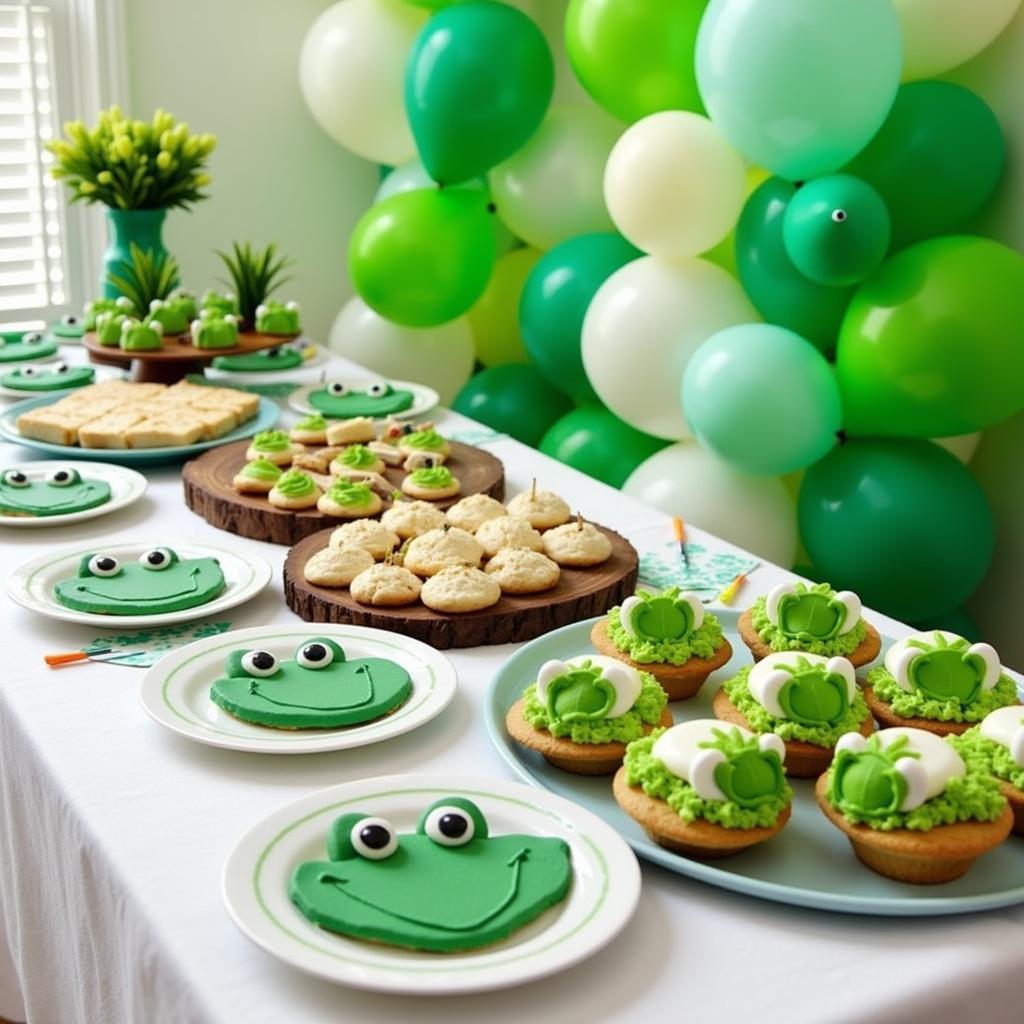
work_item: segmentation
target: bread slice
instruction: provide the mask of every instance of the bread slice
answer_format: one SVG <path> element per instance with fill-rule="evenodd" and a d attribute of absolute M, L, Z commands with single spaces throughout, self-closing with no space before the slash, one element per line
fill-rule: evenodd
<path fill-rule="evenodd" d="M 126 431 L 127 446 L 134 449 L 187 445 L 192 444 L 204 437 L 204 426 L 193 414 L 183 413 L 175 417 L 146 417 Z"/>
<path fill-rule="evenodd" d="M 35 409 L 22 414 L 17 418 L 17 427 L 20 434 L 25 437 L 57 445 L 73 445 L 77 443 L 80 420 L 60 413 L 51 408 Z"/>
<path fill-rule="evenodd" d="M 82 425 L 78 431 L 79 442 L 82 447 L 93 448 L 120 449 L 130 447 L 126 434 L 131 427 L 145 418 L 145 414 L 140 410 L 128 408 L 107 413 Z"/>

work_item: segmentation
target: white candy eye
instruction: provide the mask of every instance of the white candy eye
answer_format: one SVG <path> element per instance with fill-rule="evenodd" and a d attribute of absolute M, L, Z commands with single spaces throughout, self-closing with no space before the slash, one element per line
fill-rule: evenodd
<path fill-rule="evenodd" d="M 286 303 L 286 309 L 293 312 L 298 312 L 300 309 L 300 305 L 295 301 L 293 300 Z"/>
<path fill-rule="evenodd" d="M 782 763 L 785 763 L 786 751 L 784 742 L 779 736 L 774 733 L 765 733 L 758 736 L 758 747 L 763 752 L 774 752 L 779 758 Z"/>
<path fill-rule="evenodd" d="M 163 324 L 159 321 L 152 321 L 149 325 L 155 333 L 162 337 L 164 328 L 163 329 Z"/>
<path fill-rule="evenodd" d="M 99 577 L 111 577 L 117 575 L 121 569 L 119 561 L 112 556 L 100 554 L 92 556 L 88 563 L 89 572 L 93 575 Z"/>
<path fill-rule="evenodd" d="M 336 397 L 343 397 L 349 393 L 349 388 L 344 383 L 337 381 L 328 384 L 326 389 L 329 394 Z"/>
<path fill-rule="evenodd" d="M 925 769 L 917 759 L 903 757 L 896 762 L 895 771 L 903 777 L 907 785 L 907 791 L 898 809 L 904 812 L 910 811 L 921 805 L 928 796 L 928 777 Z"/>
<path fill-rule="evenodd" d="M 464 809 L 453 806 L 441 806 L 430 812 L 424 823 L 424 832 L 432 840 L 440 845 L 454 847 L 464 845 L 473 839 L 475 832 L 475 825 L 473 819 Z"/>
<path fill-rule="evenodd" d="M 80 478 L 78 473 L 74 470 L 66 469 L 57 469 L 51 471 L 46 475 L 45 479 L 48 484 L 59 487 L 66 487 L 78 482 Z"/>
<path fill-rule="evenodd" d="M 386 382 L 380 381 L 369 385 L 366 390 L 367 395 L 372 398 L 382 398 L 390 393 L 390 387 Z"/>
<path fill-rule="evenodd" d="M 982 685 L 984 690 L 992 689 L 999 681 L 1002 669 L 996 649 L 987 643 L 976 643 L 969 648 L 968 654 L 977 656 L 981 659 L 985 666 Z"/>
<path fill-rule="evenodd" d="M 726 795 L 717 784 L 714 777 L 716 768 L 726 761 L 725 753 L 716 748 L 701 749 L 693 759 L 689 767 L 689 783 L 702 799 L 723 801 L 727 799 Z"/>
<path fill-rule="evenodd" d="M 171 552 L 168 548 L 156 547 L 145 552 L 139 557 L 139 562 L 144 568 L 156 571 L 161 571 L 169 567 L 173 561 L 173 557 Z"/>
<path fill-rule="evenodd" d="M 841 209 L 836 209 L 832 211 L 831 218 L 834 223 L 843 223 L 847 218 L 847 214 L 845 210 Z"/>
<path fill-rule="evenodd" d="M 356 853 L 368 860 L 382 860 L 392 855 L 398 848 L 398 837 L 393 825 L 386 819 L 379 817 L 362 818 L 352 828 L 350 835 L 351 844 Z"/>
<path fill-rule="evenodd" d="M 79 321 L 78 317 L 72 314 L 67 314 L 62 317 L 61 322 L 63 326 L 77 326 Z"/>
<path fill-rule="evenodd" d="M 833 657 L 828 660 L 825 667 L 827 672 L 840 675 L 846 684 L 848 702 L 852 703 L 857 691 L 857 687 L 854 668 L 851 662 L 843 657 Z"/>
<path fill-rule="evenodd" d="M 8 470 L 3 475 L 3 482 L 10 487 L 19 488 L 24 488 L 29 486 L 30 482 L 26 474 L 19 470 Z"/>
<path fill-rule="evenodd" d="M 778 615 L 779 607 L 782 597 L 796 593 L 796 585 L 792 582 L 787 582 L 778 585 L 770 591 L 766 598 L 766 607 L 765 605 L 766 616 L 773 625 L 778 626 L 779 622 Z"/>
<path fill-rule="evenodd" d="M 150 303 L 149 307 L 150 311 L 154 311 L 159 309 L 163 307 L 164 303 L 159 299 L 153 299 Z"/>
<path fill-rule="evenodd" d="M 846 610 L 846 616 L 839 631 L 839 635 L 844 635 L 852 631 L 856 626 L 861 616 L 862 610 L 862 604 L 858 596 L 850 591 L 839 591 L 834 599 L 844 606 Z"/>
<path fill-rule="evenodd" d="M 835 750 L 837 754 L 841 751 L 847 751 L 854 754 L 858 754 L 864 751 L 867 741 L 865 737 L 858 732 L 851 732 L 841 735 L 835 746 Z"/>
<path fill-rule="evenodd" d="M 620 622 L 627 635 L 635 639 L 637 638 L 637 633 L 633 623 L 633 616 L 636 610 L 644 603 L 640 597 L 636 596 L 632 596 L 625 599 L 620 610 Z"/>
<path fill-rule="evenodd" d="M 23 335 L 21 340 L 24 344 L 31 345 L 39 345 L 43 340 L 43 335 L 39 332 L 30 332 Z"/>
<path fill-rule="evenodd" d="M 322 643 L 315 642 L 303 646 L 296 654 L 295 660 L 301 667 L 309 669 L 321 669 L 326 667 L 334 661 L 334 651 L 328 646 Z"/>
<path fill-rule="evenodd" d="M 255 312 L 257 317 L 262 317 L 266 315 L 268 311 L 268 308 L 266 304 L 261 304 L 257 306 Z"/>
<path fill-rule="evenodd" d="M 121 309 L 128 310 L 134 310 L 134 305 L 130 299 L 125 296 L 120 296 L 115 301 L 115 305 Z"/>
<path fill-rule="evenodd" d="M 269 677 L 277 671 L 278 665 L 277 659 L 269 651 L 247 651 L 242 657 L 240 664 L 243 669 L 248 675 L 260 678 Z"/>
<path fill-rule="evenodd" d="M 629 666 L 618 662 L 604 668 L 600 676 L 613 687 L 616 695 L 613 705 L 606 714 L 608 718 L 620 717 L 632 708 L 639 696 L 642 688 L 642 681 L 638 672 Z"/>
<path fill-rule="evenodd" d="M 40 376 L 43 372 L 42 368 L 35 366 L 25 366 L 20 369 L 20 375 L 24 378 L 32 378 Z"/>
<path fill-rule="evenodd" d="M 569 669 L 565 663 L 555 658 L 544 663 L 539 670 L 536 684 L 538 699 L 544 704 L 547 700 L 548 685 L 556 678 L 567 673 Z"/>
<path fill-rule="evenodd" d="M 223 319 L 224 321 L 233 325 L 237 323 L 237 317 L 232 313 L 224 315 Z"/>

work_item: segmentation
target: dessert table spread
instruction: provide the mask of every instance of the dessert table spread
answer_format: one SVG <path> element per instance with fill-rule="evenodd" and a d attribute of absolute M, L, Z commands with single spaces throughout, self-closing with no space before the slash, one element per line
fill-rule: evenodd
<path fill-rule="evenodd" d="M 860 917 L 804 910 L 730 893 L 643 863 L 643 892 L 637 914 L 622 934 L 600 953 L 565 973 L 505 991 L 461 997 L 417 998 L 379 995 L 336 986 L 301 973 L 252 945 L 230 921 L 219 888 L 225 860 L 242 833 L 279 806 L 328 785 L 371 776 L 425 771 L 512 779 L 484 727 L 483 708 L 489 681 L 516 645 L 446 651 L 460 676 L 457 697 L 445 712 L 418 730 L 361 749 L 283 757 L 209 748 L 172 734 L 148 718 L 138 700 L 141 669 L 93 663 L 49 671 L 43 653 L 78 648 L 95 637 L 96 628 L 59 624 L 4 600 L 2 669 L 0 673 L 0 1017 L 36 1022 L 200 1022 L 453 1021 L 729 1021 L 755 1013 L 759 1021 L 956 1021 L 981 1011 L 989 1021 L 1020 1020 L 1019 976 L 1024 966 L 1024 907 L 960 917 L 905 919 Z M 0 530 L 0 569 L 5 575 L 57 544 L 206 542 L 257 552 L 274 565 L 274 581 L 259 597 L 224 614 L 235 628 L 297 621 L 282 599 L 281 567 L 288 548 L 223 534 L 189 511 L 183 503 L 180 466 L 146 467 L 150 488 L 144 500 L 103 518 L 50 530 Z M 504 462 L 509 496 L 528 487 L 533 476 L 602 523 L 632 539 L 671 527 L 663 515 L 515 441 L 500 436 L 484 446 Z M 735 602 L 742 608 L 790 574 L 763 564 Z M 474 423 L 438 409 L 433 417 L 443 432 L 472 429 Z M 866 616 L 885 636 L 902 637 L 909 628 L 870 611 Z M 5 444 L 0 469 L 32 459 L 33 452 Z M 692 529 L 691 541 L 724 551 L 730 546 Z M 358 370 L 336 359 L 331 370 Z"/>

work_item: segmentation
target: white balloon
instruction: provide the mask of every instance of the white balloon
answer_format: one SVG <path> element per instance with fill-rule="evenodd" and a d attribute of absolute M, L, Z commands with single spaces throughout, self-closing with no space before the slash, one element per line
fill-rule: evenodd
<path fill-rule="evenodd" d="M 779 478 L 750 476 L 740 473 L 695 442 L 689 441 L 672 445 L 654 454 L 637 467 L 623 485 L 624 492 L 670 515 L 679 516 L 686 522 L 709 532 L 766 560 L 788 569 L 792 566 L 797 548 L 797 524 L 794 504 Z"/>
<path fill-rule="evenodd" d="M 700 343 L 727 326 L 761 320 L 736 279 L 719 267 L 703 259 L 667 260 L 651 256 L 635 260 L 615 272 L 602 284 L 589 305 L 582 328 L 582 355 L 585 371 L 599 397 L 617 416 L 646 433 L 672 440 L 691 436 L 681 409 L 681 381 L 687 362 Z"/>
<path fill-rule="evenodd" d="M 737 222 L 746 194 L 746 165 L 739 153 L 726 141 L 707 117 L 684 111 L 664 111 L 641 119 L 625 131 L 610 154 L 604 173 L 604 193 L 609 213 L 620 232 L 643 252 L 666 257 L 686 257 L 705 252 L 721 241 Z"/>
<path fill-rule="evenodd" d="M 622 130 L 622 125 L 598 110 L 581 107 L 555 107 L 550 110 L 535 135 L 509 159 L 498 165 L 490 172 L 489 179 L 493 199 L 502 218 L 516 235 L 535 247 L 546 249 L 578 234 L 614 230 L 605 204 L 602 181 L 606 161 Z"/>
<path fill-rule="evenodd" d="M 299 63 L 300 86 L 307 105 L 321 128 L 342 146 L 367 159 L 386 164 L 400 164 L 414 155 L 415 147 L 404 109 L 404 70 L 413 42 L 428 16 L 426 11 L 398 0 L 342 0 L 325 10 L 310 27 L 302 46 Z"/>
<path fill-rule="evenodd" d="M 371 309 L 358 296 L 352 298 L 339 313 L 330 329 L 327 345 L 333 351 L 386 377 L 409 380 L 429 386 L 438 391 L 442 403 L 449 404 L 471 375 L 475 359 L 473 337 L 465 317 L 429 328 L 409 328 L 386 320 Z"/>
<path fill-rule="evenodd" d="M 903 81 L 931 78 L 958 66 L 979 53 L 1000 35 L 1020 6 L 1020 0 L 907 0 L 894 0 L 894 5 L 900 24 L 903 43 Z"/>
<path fill-rule="evenodd" d="M 966 434 L 937 438 L 932 438 L 933 442 L 948 451 L 964 464 L 969 464 L 978 448 L 982 436 L 980 431 Z"/>

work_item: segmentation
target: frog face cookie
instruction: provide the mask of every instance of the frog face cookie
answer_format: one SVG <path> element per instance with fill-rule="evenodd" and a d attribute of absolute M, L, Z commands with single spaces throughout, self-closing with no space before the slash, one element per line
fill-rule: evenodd
<path fill-rule="evenodd" d="M 826 583 L 810 587 L 798 582 L 787 582 L 777 586 L 767 595 L 765 608 L 768 619 L 783 635 L 797 639 L 804 643 L 827 641 L 850 632 L 856 627 L 861 614 L 861 603 L 857 595 L 849 591 L 833 593 Z"/>
<path fill-rule="evenodd" d="M 704 607 L 698 595 L 690 592 L 680 593 L 679 588 L 670 588 L 660 594 L 642 591 L 626 599 L 621 606 L 620 621 L 623 629 L 632 639 L 643 639 L 653 642 L 684 640 L 702 626 L 704 618 Z"/>
<path fill-rule="evenodd" d="M 396 663 L 382 658 L 347 659 L 343 647 L 329 638 L 315 637 L 298 646 L 292 660 L 280 660 L 268 651 L 254 650 L 235 651 L 227 657 L 224 676 L 216 680 L 211 689 L 211 700 L 229 713 L 248 722 L 279 728 L 330 728 L 360 724 L 389 713 L 402 704 L 411 693 L 411 680 L 407 671 Z"/>
<path fill-rule="evenodd" d="M 63 362 L 45 365 L 27 364 L 0 376 L 0 384 L 12 390 L 31 392 L 41 392 L 70 389 L 84 386 L 93 382 L 96 370 L 86 366 L 72 367 Z"/>
<path fill-rule="evenodd" d="M 51 357 L 57 352 L 58 344 L 54 339 L 45 338 L 41 332 L 36 331 L 0 332 L 0 363 L 27 362 Z"/>
<path fill-rule="evenodd" d="M 59 581 L 55 588 L 55 596 L 60 603 L 75 610 L 97 614 L 122 615 L 152 615 L 192 608 L 207 603 L 223 591 L 226 581 L 216 558 L 181 559 L 171 548 L 155 547 L 141 554 L 137 561 L 123 563 L 112 555 L 97 553 L 83 556 L 77 576 Z"/>
<path fill-rule="evenodd" d="M 255 325 L 256 331 L 263 334 L 289 336 L 298 335 L 301 330 L 299 305 L 294 300 L 285 304 L 272 300 L 258 306 L 255 312 L 256 316 Z"/>
<path fill-rule="evenodd" d="M 125 317 L 121 325 L 121 335 L 120 346 L 123 351 L 150 351 L 163 349 L 163 325 L 159 322 L 142 322 L 132 317 Z"/>
<path fill-rule="evenodd" d="M 839 657 L 828 659 L 822 656 L 796 653 L 775 653 L 758 662 L 749 671 L 748 684 L 751 695 L 773 718 L 790 721 L 807 726 L 835 726 L 843 720 L 857 693 L 854 669 L 847 659 Z"/>
<path fill-rule="evenodd" d="M 228 349 L 238 346 L 238 324 L 236 315 L 231 313 L 222 316 L 205 309 L 201 317 L 192 321 L 190 330 L 193 346 L 202 349 Z"/>
<path fill-rule="evenodd" d="M 201 298 L 201 311 L 208 311 L 222 318 L 229 314 L 238 316 L 240 312 L 237 298 L 232 292 L 218 293 L 210 288 Z"/>
<path fill-rule="evenodd" d="M 621 717 L 633 707 L 641 691 L 642 682 L 638 672 L 614 659 L 596 656 L 589 658 L 578 658 L 565 662 L 551 660 L 543 664 L 538 674 L 537 685 L 537 697 L 545 706 L 551 723 L 569 723 Z"/>
<path fill-rule="evenodd" d="M 334 381 L 309 393 L 308 400 L 312 406 L 326 416 L 337 418 L 354 418 L 358 417 L 381 418 L 406 410 L 413 404 L 414 397 L 411 391 L 394 388 L 384 380 L 371 384 L 364 390 L 354 389 L 340 381 Z"/>
<path fill-rule="evenodd" d="M 148 322 L 160 322 L 166 335 L 179 335 L 187 332 L 189 328 L 188 303 L 169 298 L 165 300 L 155 299 L 150 303 L 148 318 Z"/>
<path fill-rule="evenodd" d="M 52 334 L 59 338 L 80 339 L 84 334 L 86 330 L 83 318 L 73 314 L 65 314 L 60 320 L 51 326 L 51 330 Z"/>
<path fill-rule="evenodd" d="M 975 703 L 983 692 L 992 689 L 1000 681 L 1001 667 L 995 649 L 988 643 L 969 644 L 965 638 L 943 631 L 917 633 L 893 644 L 885 656 L 885 667 L 902 690 L 909 693 L 916 691 L 928 698 L 940 701 L 957 701 L 961 706 Z"/>
<path fill-rule="evenodd" d="M 0 514 L 18 516 L 53 516 L 86 510 L 103 504 L 110 500 L 111 494 L 110 487 L 106 482 L 95 480 L 83 480 L 77 470 L 59 467 L 47 472 L 42 480 L 32 480 L 25 472 L 15 469 L 8 470 L 0 476 Z"/>
<path fill-rule="evenodd" d="M 485 818 L 477 805 L 463 798 L 446 797 L 427 807 L 414 833 L 400 834 L 388 820 L 361 812 L 346 813 L 334 821 L 327 838 L 328 860 L 304 862 L 293 872 L 288 893 L 300 912 L 315 925 L 352 937 L 401 947 L 442 953 L 478 948 L 502 940 L 564 899 L 573 878 L 569 846 L 559 838 L 512 834 L 491 837 Z"/>
<path fill-rule="evenodd" d="M 215 357 L 213 364 L 215 368 L 232 372 L 267 373 L 288 370 L 300 366 L 303 362 L 303 355 L 292 346 L 276 346 L 276 347 L 247 354 Z"/>

